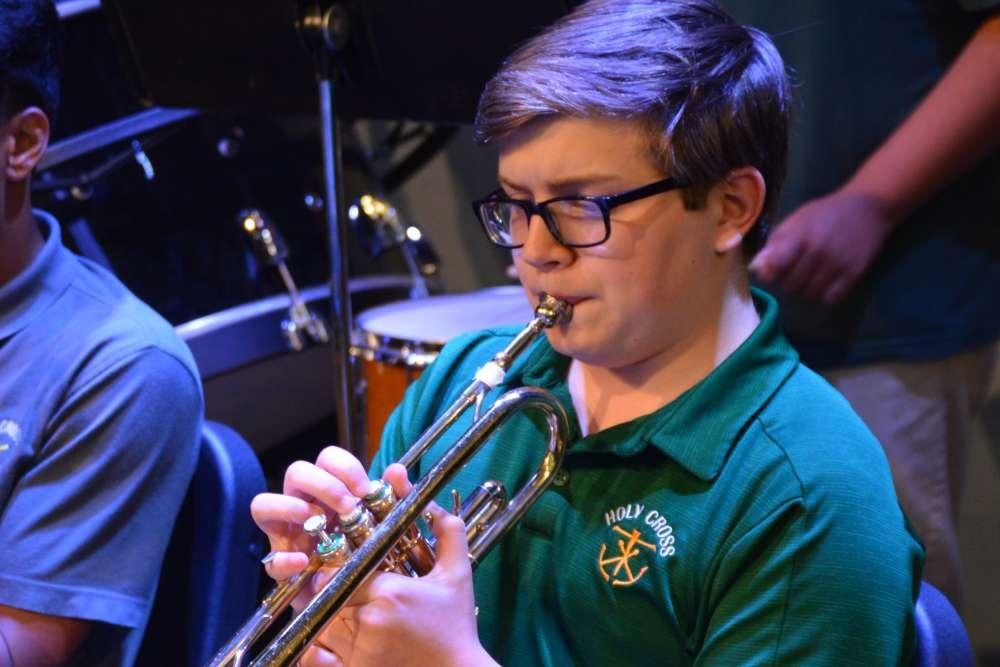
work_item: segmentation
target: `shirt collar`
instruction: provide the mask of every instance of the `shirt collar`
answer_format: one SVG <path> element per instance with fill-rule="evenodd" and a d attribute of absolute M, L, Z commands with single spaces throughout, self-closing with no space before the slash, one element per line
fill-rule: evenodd
<path fill-rule="evenodd" d="M 570 452 L 608 452 L 630 457 L 649 446 L 657 448 L 698 478 L 709 482 L 717 476 L 729 452 L 748 424 L 797 367 L 799 357 L 780 332 L 777 301 L 761 290 L 752 287 L 753 300 L 760 315 L 760 322 L 750 336 L 727 358 L 706 377 L 669 404 L 650 414 L 583 438 L 570 447 Z M 524 384 L 544 387 L 553 391 L 573 415 L 566 379 L 570 359 L 559 354 L 543 338 L 526 360 L 520 380 Z M 571 431 L 577 431 L 577 420 L 571 416 Z"/>
<path fill-rule="evenodd" d="M 43 246 L 30 265 L 12 280 L 0 288 L 0 341 L 5 340 L 24 328 L 49 307 L 54 300 L 65 291 L 74 277 L 76 268 L 72 254 L 62 246 L 59 224 L 52 215 L 36 209 L 32 211 L 45 239 Z"/>

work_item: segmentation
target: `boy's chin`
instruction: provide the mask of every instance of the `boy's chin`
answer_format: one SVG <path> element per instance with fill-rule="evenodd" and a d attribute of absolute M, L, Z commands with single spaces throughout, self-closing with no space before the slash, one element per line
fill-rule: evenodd
<path fill-rule="evenodd" d="M 595 345 L 595 341 L 589 340 L 582 340 L 578 332 L 573 332 L 557 329 L 551 329 L 546 331 L 549 343 L 555 351 L 562 355 L 591 366 L 609 366 L 613 364 L 612 356 L 617 351 L 609 351 Z"/>

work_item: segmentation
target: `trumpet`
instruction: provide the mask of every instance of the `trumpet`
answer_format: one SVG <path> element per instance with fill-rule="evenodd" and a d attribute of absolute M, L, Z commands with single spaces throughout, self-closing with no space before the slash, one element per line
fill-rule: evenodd
<path fill-rule="evenodd" d="M 351 596 L 375 571 L 388 570 L 417 577 L 429 572 L 434 562 L 433 546 L 415 524 L 426 506 L 509 417 L 521 410 L 539 410 L 545 418 L 549 439 L 536 472 L 509 501 L 502 483 L 490 479 L 475 489 L 456 512 L 464 519 L 470 559 L 474 568 L 496 542 L 518 521 L 552 481 L 565 453 L 568 424 L 564 408 L 552 394 L 537 387 L 521 387 L 504 392 L 486 411 L 482 411 L 485 395 L 501 382 L 514 361 L 543 330 L 571 319 L 571 305 L 544 294 L 530 323 L 501 351 L 477 371 L 474 380 L 398 461 L 409 470 L 467 409 L 475 407 L 473 423 L 441 456 L 404 498 L 397 499 L 385 482 L 372 481 L 369 492 L 352 512 L 339 517 L 339 529 L 329 535 L 323 515 L 311 516 L 302 528 L 318 540 L 304 571 L 278 584 L 234 636 L 221 648 L 209 664 L 213 667 L 245 665 L 253 646 L 322 566 L 338 567 L 332 578 L 250 663 L 252 667 L 286 667 L 295 663 L 319 632 L 344 606 Z"/>

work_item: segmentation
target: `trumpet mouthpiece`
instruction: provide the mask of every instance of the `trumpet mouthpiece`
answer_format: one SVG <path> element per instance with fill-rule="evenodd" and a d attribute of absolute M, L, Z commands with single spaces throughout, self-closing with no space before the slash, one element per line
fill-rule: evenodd
<path fill-rule="evenodd" d="M 572 316 L 572 305 L 548 294 L 543 294 L 539 303 L 535 310 L 535 316 L 543 318 L 543 323 L 546 328 L 551 327 L 557 324 L 569 322 Z"/>

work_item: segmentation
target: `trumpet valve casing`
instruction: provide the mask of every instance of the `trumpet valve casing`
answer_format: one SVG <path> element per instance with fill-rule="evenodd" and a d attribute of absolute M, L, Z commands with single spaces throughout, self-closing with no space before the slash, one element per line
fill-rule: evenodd
<path fill-rule="evenodd" d="M 397 502 L 396 495 L 388 483 L 374 479 L 370 484 L 368 493 L 363 496 L 360 503 L 354 510 L 340 517 L 341 527 L 350 542 L 356 547 L 368 539 L 378 523 L 385 519 Z M 430 571 L 435 561 L 432 549 L 415 524 L 411 525 L 400 538 L 383 562 L 382 569 L 412 576 L 421 576 Z"/>

